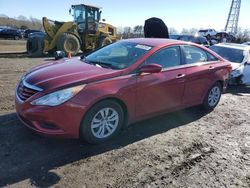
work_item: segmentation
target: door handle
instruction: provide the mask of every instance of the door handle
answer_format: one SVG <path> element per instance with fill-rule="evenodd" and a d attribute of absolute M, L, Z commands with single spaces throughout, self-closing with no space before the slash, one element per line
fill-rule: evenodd
<path fill-rule="evenodd" d="M 176 77 L 177 79 L 185 77 L 185 74 L 178 74 Z"/>
<path fill-rule="evenodd" d="M 212 70 L 216 67 L 213 66 L 209 66 L 209 70 Z"/>

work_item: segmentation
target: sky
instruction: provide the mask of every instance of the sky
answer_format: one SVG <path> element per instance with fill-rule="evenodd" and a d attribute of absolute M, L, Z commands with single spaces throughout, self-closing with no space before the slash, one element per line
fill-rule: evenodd
<path fill-rule="evenodd" d="M 68 11 L 72 4 L 79 4 L 83 3 L 92 5 L 102 7 L 102 17 L 109 23 L 117 27 L 124 27 L 128 26 L 133 27 L 136 25 L 144 25 L 145 20 L 151 17 L 157 17 L 162 19 L 170 29 L 171 26 L 180 32 L 183 28 L 189 29 L 194 28 L 198 29 L 203 28 L 213 28 L 217 30 L 223 30 L 225 26 L 231 3 L 231 0 L 152 0 L 127 0 L 125 1 L 111 0 L 59 0 L 55 1 L 51 0 L 42 0 L 38 1 L 32 0 L 0 0 L 0 14 L 4 14 L 10 17 L 17 17 L 22 15 L 28 18 L 31 16 L 40 19 L 44 16 L 48 17 L 50 19 L 61 21 L 70 21 L 74 18 L 70 16 Z M 239 21 L 239 27 L 246 29 L 250 29 L 250 0 L 241 0 L 241 9 Z"/>

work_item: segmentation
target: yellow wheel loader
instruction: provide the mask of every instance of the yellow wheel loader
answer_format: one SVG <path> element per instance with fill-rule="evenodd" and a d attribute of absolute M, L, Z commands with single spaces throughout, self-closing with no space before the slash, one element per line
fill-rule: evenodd
<path fill-rule="evenodd" d="M 100 22 L 102 10 L 101 12 L 99 7 L 82 4 L 72 5 L 70 11 L 70 15 L 73 10 L 74 21 L 70 22 L 62 22 L 50 20 L 44 16 L 42 21 L 45 33 L 34 33 L 29 35 L 27 42 L 27 52 L 29 56 L 33 57 L 37 57 L 47 53 L 52 53 L 56 51 L 63 51 L 67 54 L 75 55 L 81 50 L 84 52 L 98 48 L 118 40 L 117 32 L 116 27 L 106 23 Z"/>

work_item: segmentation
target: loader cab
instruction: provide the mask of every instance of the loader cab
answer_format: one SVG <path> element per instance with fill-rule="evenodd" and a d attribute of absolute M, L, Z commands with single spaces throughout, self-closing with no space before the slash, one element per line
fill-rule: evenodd
<path fill-rule="evenodd" d="M 97 32 L 98 28 L 98 24 L 100 20 L 101 14 L 100 8 L 87 5 L 83 4 L 78 4 L 80 5 L 72 5 L 72 7 L 71 7 L 73 11 L 74 22 L 77 24 L 79 34 L 80 33 L 94 34 Z"/>

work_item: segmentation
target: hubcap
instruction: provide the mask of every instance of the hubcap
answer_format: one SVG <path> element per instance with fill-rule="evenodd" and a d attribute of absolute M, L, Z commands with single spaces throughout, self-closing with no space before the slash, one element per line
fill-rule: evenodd
<path fill-rule="evenodd" d="M 220 92 L 221 94 L 220 89 L 218 86 L 216 86 L 212 88 L 209 94 L 208 98 L 208 102 L 209 106 L 215 106 L 217 103 L 220 97 Z"/>
<path fill-rule="evenodd" d="M 119 122 L 119 115 L 115 109 L 111 108 L 103 108 L 96 113 L 92 120 L 91 125 L 91 130 L 93 135 L 98 138 L 105 138 L 113 134 L 117 127 Z"/>

